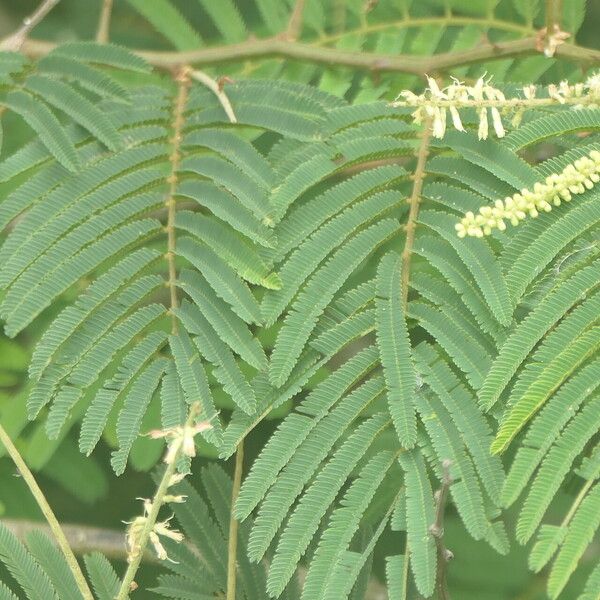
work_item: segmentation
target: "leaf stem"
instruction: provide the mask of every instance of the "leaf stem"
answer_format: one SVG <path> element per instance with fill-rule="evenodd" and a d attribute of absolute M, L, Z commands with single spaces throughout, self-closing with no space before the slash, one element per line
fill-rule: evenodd
<path fill-rule="evenodd" d="M 238 445 L 236 450 L 234 475 L 232 491 L 229 528 L 228 541 L 227 589 L 226 600 L 235 600 L 236 596 L 237 574 L 237 558 L 238 528 L 239 522 L 234 515 L 234 507 L 239 495 L 243 471 L 244 451 L 244 440 L 242 439 Z"/>
<path fill-rule="evenodd" d="M 62 529 L 54 513 L 42 491 L 24 460 L 5 429 L 0 424 L 0 441 L 10 456 L 16 466 L 37 503 L 47 522 L 58 545 L 61 550 L 72 573 L 78 588 L 81 593 L 84 600 L 93 600 L 93 596 L 82 571 Z"/>
<path fill-rule="evenodd" d="M 96 37 L 96 41 L 103 44 L 107 43 L 109 39 L 109 32 L 111 15 L 113 4 L 113 0 L 102 0 L 102 4 Z"/>
<path fill-rule="evenodd" d="M 178 321 L 174 311 L 178 308 L 177 287 L 176 256 L 176 230 L 175 226 L 176 212 L 176 197 L 178 178 L 178 171 L 181 158 L 180 150 L 182 138 L 182 132 L 185 118 L 184 113 L 187 102 L 190 83 L 190 67 L 184 65 L 178 69 L 175 79 L 178 87 L 177 95 L 173 109 L 172 128 L 173 132 L 170 162 L 171 167 L 170 174 L 167 180 L 169 187 L 167 198 L 165 204 L 168 210 L 166 232 L 167 230 L 167 251 L 166 258 L 168 262 L 168 270 L 169 274 L 168 285 L 170 292 L 170 307 L 172 323 L 171 332 L 175 335 L 178 330 Z"/>
<path fill-rule="evenodd" d="M 286 31 L 283 33 L 283 37 L 287 40 L 292 42 L 296 40 L 300 37 L 302 26 L 303 14 L 305 6 L 305 0 L 296 0 L 295 4 L 289 19 Z"/>
<path fill-rule="evenodd" d="M 402 255 L 402 274 L 401 287 L 403 304 L 405 312 L 407 306 L 410 275 L 410 265 L 415 236 L 416 224 L 418 217 L 420 205 L 427 158 L 429 154 L 429 148 L 432 132 L 432 121 L 431 117 L 426 117 L 424 121 L 423 126 L 420 145 L 417 154 L 417 161 L 413 177 L 413 185 L 411 195 L 408 201 L 410 205 L 408 218 L 406 225 L 406 236 L 404 248 Z"/>

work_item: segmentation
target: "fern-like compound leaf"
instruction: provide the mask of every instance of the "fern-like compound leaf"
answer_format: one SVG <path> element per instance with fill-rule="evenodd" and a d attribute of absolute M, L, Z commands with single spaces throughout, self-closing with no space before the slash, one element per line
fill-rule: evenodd
<path fill-rule="evenodd" d="M 402 447 L 410 448 L 416 443 L 417 428 L 414 396 L 417 384 L 411 349 L 402 302 L 402 260 L 400 256 L 392 253 L 385 256 L 380 263 L 377 275 L 377 341 L 386 381 L 389 410 Z"/>

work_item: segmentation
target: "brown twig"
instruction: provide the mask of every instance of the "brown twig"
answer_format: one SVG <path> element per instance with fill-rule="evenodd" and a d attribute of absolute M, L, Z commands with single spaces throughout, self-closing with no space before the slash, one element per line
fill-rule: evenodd
<path fill-rule="evenodd" d="M 99 43 L 107 43 L 109 39 L 109 32 L 111 15 L 113 4 L 113 0 L 102 0 L 102 4 L 98 26 L 96 37 L 96 41 Z"/>
<path fill-rule="evenodd" d="M 24 19 L 21 27 L 15 32 L 0 42 L 0 50 L 7 51 L 20 51 L 32 29 L 39 24 L 48 13 L 61 0 L 44 0 L 32 14 Z"/>
<path fill-rule="evenodd" d="M 295 4 L 289 19 L 287 28 L 283 35 L 284 39 L 291 42 L 295 41 L 300 37 L 302 26 L 303 15 L 305 4 L 305 0 L 296 0 Z"/>
<path fill-rule="evenodd" d="M 429 153 L 429 148 L 432 132 L 432 119 L 428 117 L 424 120 L 419 148 L 417 152 L 417 161 L 413 177 L 413 185 L 411 195 L 408 201 L 410 206 L 407 222 L 405 227 L 406 233 L 405 245 L 402 254 L 402 272 L 401 289 L 404 309 L 406 310 L 408 295 L 410 276 L 410 266 L 415 235 L 416 225 L 418 217 L 421 199 L 426 163 Z"/>
<path fill-rule="evenodd" d="M 446 548 L 443 540 L 444 530 L 444 516 L 449 489 L 453 482 L 450 472 L 450 467 L 452 463 L 449 459 L 442 460 L 442 483 L 440 489 L 436 491 L 436 514 L 434 523 L 429 528 L 431 534 L 434 538 L 436 543 L 438 559 L 437 564 L 436 589 L 437 589 L 438 600 L 450 600 L 450 596 L 447 585 L 446 578 L 446 566 L 449 560 L 453 558 L 452 552 Z"/>
<path fill-rule="evenodd" d="M 402 72 L 420 75 L 449 69 L 453 67 L 510 57 L 525 56 L 539 53 L 537 36 L 516 40 L 479 46 L 470 50 L 446 52 L 431 56 L 419 56 L 396 54 L 379 54 L 364 52 L 347 51 L 335 48 L 324 48 L 305 43 L 285 41 L 277 38 L 257 40 L 252 39 L 235 44 L 178 52 L 159 52 L 136 50 L 131 50 L 156 67 L 170 69 L 181 65 L 200 63 L 209 65 L 255 58 L 277 57 L 295 59 L 309 62 L 350 67 L 383 72 Z M 588 66 L 600 64 L 600 50 L 582 47 L 574 44 L 563 43 L 556 50 L 556 56 L 567 58 Z M 23 52 L 33 57 L 43 56 L 56 47 L 55 43 L 36 40 L 26 40 L 23 46 Z"/>

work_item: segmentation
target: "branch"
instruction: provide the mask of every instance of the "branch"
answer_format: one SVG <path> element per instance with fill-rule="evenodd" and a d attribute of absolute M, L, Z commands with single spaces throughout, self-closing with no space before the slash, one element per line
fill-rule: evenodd
<path fill-rule="evenodd" d="M 48 13 L 61 0 L 44 0 L 32 14 L 24 19 L 22 25 L 17 31 L 6 38 L 0 44 L 0 50 L 7 51 L 20 51 L 27 37 L 33 28 L 39 24 Z"/>
<path fill-rule="evenodd" d="M 443 541 L 444 529 L 444 516 L 447 498 L 449 489 L 453 482 L 450 472 L 451 460 L 445 459 L 442 463 L 442 484 L 439 490 L 436 491 L 436 516 L 435 521 L 430 527 L 430 532 L 436 542 L 438 559 L 437 564 L 436 586 L 438 595 L 438 600 L 450 600 L 450 595 L 447 587 L 446 576 L 446 568 L 447 562 L 453 558 L 452 552 L 446 548 Z"/>
<path fill-rule="evenodd" d="M 450 52 L 429 56 L 420 56 L 396 54 L 380 54 L 349 51 L 333 48 L 323 48 L 304 43 L 284 41 L 276 38 L 257 40 L 249 40 L 235 44 L 178 52 L 156 52 L 131 49 L 131 51 L 143 58 L 156 67 L 168 69 L 186 64 L 202 63 L 204 66 L 254 58 L 277 57 L 294 59 L 321 64 L 346 66 L 361 69 L 383 72 L 400 72 L 420 75 L 474 63 L 511 57 L 539 54 L 539 41 L 536 36 L 494 44 L 488 44 L 464 51 Z M 556 50 L 555 56 L 560 56 L 590 66 L 600 64 L 600 50 L 582 47 L 573 44 L 563 43 Z M 26 40 L 22 50 L 31 57 L 43 56 L 56 47 L 55 43 L 36 40 Z"/>
<path fill-rule="evenodd" d="M 4 446 L 20 473 L 22 477 L 32 494 L 45 518 L 59 547 L 63 554 L 68 566 L 72 573 L 77 586 L 84 600 L 93 600 L 93 596 L 77 560 L 61 527 L 44 494 L 37 483 L 32 473 L 4 428 L 0 424 L 0 443 Z"/>
<path fill-rule="evenodd" d="M 108 42 L 109 36 L 109 31 L 111 15 L 113 4 L 113 0 L 103 0 L 97 32 L 96 37 L 96 41 L 103 44 Z"/>

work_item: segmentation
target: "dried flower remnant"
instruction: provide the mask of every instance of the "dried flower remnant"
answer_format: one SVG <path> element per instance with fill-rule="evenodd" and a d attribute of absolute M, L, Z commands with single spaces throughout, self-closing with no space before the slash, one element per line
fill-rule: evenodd
<path fill-rule="evenodd" d="M 181 446 L 183 455 L 192 458 L 196 456 L 195 443 L 194 439 L 197 434 L 211 429 L 214 426 L 208 421 L 201 421 L 191 425 L 179 426 L 163 430 L 151 430 L 148 435 L 153 439 L 166 438 L 169 442 L 167 452 L 164 459 L 164 463 L 171 464 L 178 453 Z"/>
<path fill-rule="evenodd" d="M 177 530 L 170 529 L 170 523 L 171 517 L 164 521 L 155 523 L 149 534 L 149 539 L 153 546 L 159 560 L 168 560 L 173 562 L 168 556 L 166 550 L 162 544 L 159 535 L 173 540 L 178 543 L 182 542 L 184 538 L 183 534 Z M 147 516 L 139 516 L 129 523 L 126 540 L 128 552 L 128 562 L 130 562 L 142 552 L 141 539 L 143 531 L 147 523 Z"/>
<path fill-rule="evenodd" d="M 137 498 L 143 502 L 144 515 L 136 517 L 132 522 L 126 522 L 129 526 L 127 530 L 126 542 L 127 548 L 127 559 L 129 563 L 140 555 L 139 554 L 143 551 L 141 542 L 144 530 L 148 524 L 148 520 L 153 507 L 152 500 L 144 498 Z M 170 529 L 170 523 L 172 516 L 161 522 L 156 522 L 148 534 L 149 539 L 154 549 L 159 560 L 167 560 L 174 562 L 168 556 L 166 550 L 162 544 L 159 536 L 166 537 L 173 540 L 178 543 L 182 542 L 184 538 L 183 534 L 177 530 Z M 171 503 L 184 503 L 188 497 L 184 495 L 174 495 L 166 494 L 163 499 L 161 505 Z M 183 480 L 184 475 L 180 475 L 175 481 L 172 477 L 169 487 Z"/>
<path fill-rule="evenodd" d="M 550 58 L 554 56 L 559 45 L 563 44 L 570 36 L 570 33 L 561 30 L 558 24 L 554 24 L 548 32 L 548 27 L 545 27 L 538 32 L 536 43 L 536 49 L 541 52 L 543 52 L 546 57 Z"/>
<path fill-rule="evenodd" d="M 535 218 L 542 212 L 550 212 L 554 206 L 558 206 L 564 201 L 569 202 L 573 195 L 578 195 L 590 189 L 600 181 L 600 152 L 595 150 L 566 167 L 561 173 L 556 173 L 547 177 L 544 183 L 536 182 L 532 190 L 524 189 L 503 201 L 498 199 L 493 206 L 484 206 L 479 209 L 478 214 L 467 212 L 464 218 L 455 227 L 459 237 L 482 237 L 491 233 L 493 229 L 506 230 L 505 219 L 515 226 L 528 216 Z"/>

